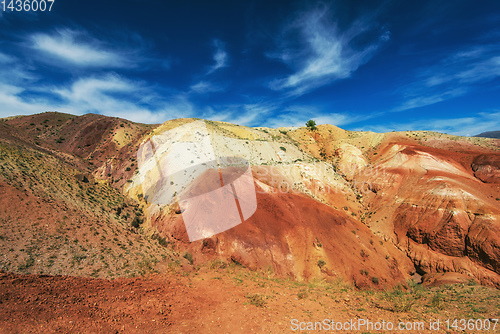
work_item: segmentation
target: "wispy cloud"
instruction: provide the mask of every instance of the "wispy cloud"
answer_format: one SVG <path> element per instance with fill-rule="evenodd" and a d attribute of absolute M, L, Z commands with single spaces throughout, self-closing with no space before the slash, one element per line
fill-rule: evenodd
<path fill-rule="evenodd" d="M 500 129 L 500 111 L 483 112 L 467 117 L 440 119 L 433 119 L 419 120 L 411 122 L 399 123 L 390 123 L 383 125 L 373 126 L 369 125 L 359 130 L 369 130 L 377 132 L 404 131 L 412 131 L 423 130 L 465 136 L 473 136 L 488 131 L 496 129 Z"/>
<path fill-rule="evenodd" d="M 414 82 L 408 85 L 401 90 L 404 101 L 394 111 L 401 111 L 426 106 L 464 95 L 475 89 L 481 84 L 500 77 L 500 46 L 497 44 L 488 44 L 480 46 L 470 47 L 447 56 L 438 64 L 419 69 Z"/>
<path fill-rule="evenodd" d="M 448 99 L 460 96 L 467 92 L 467 87 L 460 87 L 462 88 L 451 89 L 436 93 L 432 93 L 426 92 L 430 95 L 425 95 L 425 92 L 420 95 L 408 94 L 406 101 L 398 107 L 393 110 L 396 111 L 402 111 L 421 107 L 425 106 L 430 105 L 444 101 Z"/>
<path fill-rule="evenodd" d="M 163 98 L 158 96 L 154 88 L 143 83 L 130 80 L 116 74 L 111 73 L 105 75 L 80 78 L 71 83 L 67 83 L 55 86 L 37 86 L 36 82 L 26 86 L 12 85 L 0 79 L 0 98 L 2 105 L 0 112 L 0 117 L 31 114 L 43 112 L 49 110 L 54 110 L 79 115 L 91 112 L 105 115 L 125 118 L 133 121 L 145 123 L 162 123 L 169 119 L 184 117 L 193 117 L 199 114 L 194 105 L 186 98 L 185 94 L 179 93 Z"/>
<path fill-rule="evenodd" d="M 2 53 L 0 53 L 0 71 L 2 74 L 0 78 L 0 83 L 2 82 L 9 85 L 24 84 L 32 81 L 36 79 L 36 75 L 33 74 L 29 69 L 22 65 L 18 58 Z"/>
<path fill-rule="evenodd" d="M 280 105 L 268 102 L 256 102 L 258 103 L 235 104 L 231 104 L 214 107 L 208 107 L 200 110 L 202 117 L 211 120 L 228 122 L 241 125 L 252 126 L 260 126 L 265 119 L 266 123 Z"/>
<path fill-rule="evenodd" d="M 65 102 L 60 108 L 71 113 L 81 114 L 91 112 L 99 113 L 111 116 L 123 117 L 134 121 L 148 123 L 162 123 L 169 119 L 181 117 L 189 117 L 194 116 L 193 105 L 180 94 L 170 97 L 169 101 L 159 98 L 151 87 L 139 82 L 132 81 L 115 74 L 108 74 L 103 76 L 78 79 L 68 88 L 54 88 L 52 93 L 57 93 Z"/>
<path fill-rule="evenodd" d="M 110 49 L 110 47 L 106 47 L 105 43 L 89 36 L 87 32 L 67 29 L 59 29 L 50 34 L 42 33 L 37 33 L 30 36 L 29 39 L 32 48 L 39 52 L 43 55 L 45 60 L 50 61 L 53 65 L 65 66 L 69 63 L 75 66 L 84 67 L 122 67 L 130 65 L 128 60 L 121 54 Z"/>
<path fill-rule="evenodd" d="M 134 121 L 149 123 L 163 122 L 168 119 L 195 115 L 193 104 L 186 99 L 185 94 L 159 87 L 154 84 L 130 79 L 114 72 L 102 73 L 103 68 L 132 67 L 131 62 L 142 59 L 138 51 L 119 53 L 119 49 L 128 43 L 122 43 L 121 46 L 110 48 L 107 43 L 91 37 L 87 32 L 67 29 L 60 29 L 52 33 L 39 33 L 28 36 L 29 46 L 37 51 L 42 60 L 53 65 L 71 69 L 78 68 L 84 69 L 86 72 L 77 72 L 75 78 L 48 83 L 28 61 L 0 52 L 0 83 L 2 107 L 0 111 L 0 117 L 23 114 L 31 114 L 51 110 L 55 110 L 79 115 L 91 112 L 112 116 L 123 117 Z M 140 36 L 131 36 L 132 40 L 140 44 Z"/>
<path fill-rule="evenodd" d="M 382 30 L 378 38 L 365 45 L 354 45 L 356 40 L 376 27 L 368 20 L 359 20 L 355 22 L 345 31 L 341 31 L 337 24 L 330 19 L 331 14 L 328 8 L 324 6 L 310 11 L 301 15 L 286 28 L 282 35 L 283 40 L 279 40 L 280 48 L 279 52 L 268 53 L 268 57 L 277 59 L 290 66 L 295 72 L 285 77 L 273 80 L 268 84 L 272 90 L 287 91 L 292 95 L 301 95 L 313 89 L 330 83 L 334 81 L 347 78 L 363 64 L 369 60 L 382 43 L 390 40 L 390 33 Z M 298 34 L 299 47 L 291 48 L 286 45 L 293 43 L 286 39 L 295 39 Z"/>
<path fill-rule="evenodd" d="M 216 49 L 213 55 L 213 59 L 215 62 L 215 64 L 211 66 L 207 73 L 208 74 L 210 74 L 220 69 L 228 66 L 229 57 L 227 52 L 226 52 L 224 43 L 221 41 L 217 39 L 213 40 L 213 45 Z"/>
<path fill-rule="evenodd" d="M 314 119 L 317 124 L 332 124 L 340 127 L 359 122 L 375 117 L 376 113 L 368 115 L 359 115 L 347 112 L 330 112 L 326 110 L 330 108 L 323 108 L 316 105 L 300 105 L 296 104 L 286 108 L 276 107 L 275 109 L 280 111 L 272 114 L 267 117 L 266 118 L 265 126 L 276 128 L 279 127 L 302 127 L 310 119 Z"/>
<path fill-rule="evenodd" d="M 0 101 L 2 101 L 2 106 L 0 112 L 0 117 L 4 117 L 16 115 L 26 115 L 43 112 L 43 111 L 54 110 L 54 104 L 42 98 L 33 99 L 27 99 L 20 96 L 26 91 L 22 88 L 0 82 Z"/>
<path fill-rule="evenodd" d="M 206 81 L 202 80 L 195 84 L 190 87 L 190 92 L 193 92 L 198 94 L 202 94 L 220 91 L 224 89 L 223 88 L 208 81 Z"/>

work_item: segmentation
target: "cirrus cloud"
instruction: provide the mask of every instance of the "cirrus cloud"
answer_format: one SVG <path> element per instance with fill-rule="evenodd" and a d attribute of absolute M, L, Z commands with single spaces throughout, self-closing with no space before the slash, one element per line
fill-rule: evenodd
<path fill-rule="evenodd" d="M 338 80 L 347 78 L 363 64 L 371 58 L 382 43 L 387 42 L 390 38 L 390 31 L 383 31 L 376 40 L 364 45 L 355 45 L 355 40 L 361 38 L 364 34 L 378 28 L 368 20 L 356 20 L 347 30 L 342 31 L 335 22 L 330 20 L 330 12 L 328 7 L 314 9 L 301 15 L 286 28 L 283 35 L 298 36 L 300 48 L 283 47 L 278 52 L 266 54 L 268 57 L 278 59 L 293 69 L 294 73 L 287 76 L 273 80 L 268 84 L 271 89 L 279 91 L 288 91 L 290 95 L 295 96 L 303 95 L 311 90 Z M 280 39 L 279 44 L 288 45 L 294 42 Z"/>
<path fill-rule="evenodd" d="M 68 63 L 74 66 L 83 67 L 125 67 L 130 65 L 129 61 L 122 55 L 108 47 L 102 42 L 90 36 L 85 32 L 73 30 L 65 28 L 66 29 L 59 29 L 52 33 L 36 33 L 30 36 L 29 39 L 32 48 L 37 51 L 43 56 L 42 60 L 45 60 L 57 66 L 64 66 Z"/>

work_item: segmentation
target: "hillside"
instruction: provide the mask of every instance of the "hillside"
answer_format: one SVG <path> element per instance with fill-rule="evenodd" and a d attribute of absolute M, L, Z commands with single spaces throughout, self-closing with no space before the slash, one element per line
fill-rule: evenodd
<path fill-rule="evenodd" d="M 406 280 L 415 270 L 422 275 L 440 272 L 458 272 L 475 278 L 486 284 L 499 285 L 498 240 L 494 229 L 498 227 L 499 208 L 498 141 L 454 136 L 425 132 L 414 132 L 382 134 L 346 131 L 331 125 L 320 125 L 317 130 L 253 128 L 218 122 L 204 122 L 213 139 L 212 143 L 218 154 L 243 158 L 250 162 L 257 192 L 257 210 L 250 219 L 232 229 L 204 240 L 189 243 L 181 216 L 169 205 L 155 205 L 144 200 L 136 152 L 143 141 L 171 130 L 195 124 L 190 118 L 169 121 L 160 126 L 136 124 L 128 121 L 91 114 L 77 117 L 52 112 L 30 116 L 10 118 L 2 122 L 2 226 L 3 268 L 8 271 L 50 274 L 70 274 L 106 277 L 136 274 L 138 263 L 154 263 L 188 251 L 198 265 L 216 258 L 231 259 L 254 269 L 270 267 L 276 274 L 302 279 L 340 277 L 360 286 L 371 286 L 372 282 L 359 272 L 369 271 L 390 285 Z M 108 256 L 120 267 L 109 269 Z M 180 138 L 189 136 L 189 131 L 179 133 Z M 320 260 L 327 264 L 321 268 L 316 265 Z M 63 269 L 70 262 L 70 269 Z"/>
<path fill-rule="evenodd" d="M 484 132 L 480 134 L 474 136 L 477 137 L 490 138 L 494 138 L 499 139 L 500 137 L 500 131 L 491 131 L 487 132 Z"/>
<path fill-rule="evenodd" d="M 3 276 L 5 289 L 14 289 L 17 277 L 33 290 L 42 289 L 37 282 L 49 275 L 71 276 L 68 281 L 50 280 L 56 290 L 73 280 L 74 284 L 102 284 L 113 290 L 116 284 L 87 278 L 115 279 L 118 285 L 139 284 L 137 276 L 154 275 L 152 287 L 178 277 L 187 285 L 186 276 L 212 280 L 213 268 L 235 266 L 245 275 L 260 273 L 269 279 L 336 284 L 341 281 L 350 289 L 372 290 L 389 289 L 421 277 L 427 285 L 445 283 L 480 284 L 500 289 L 500 140 L 475 137 L 461 137 L 423 131 L 382 133 L 347 131 L 332 125 L 319 125 L 315 132 L 305 128 L 251 128 L 227 123 L 187 119 L 170 120 L 160 125 L 148 125 L 92 114 L 78 116 L 49 112 L 30 116 L 13 117 L 0 120 L 0 267 L 3 272 L 43 276 Z M 162 168 L 187 168 L 183 163 L 200 154 L 187 152 L 208 137 L 211 154 L 220 157 L 232 157 L 248 163 L 251 191 L 255 188 L 255 210 L 242 223 L 222 232 L 191 242 L 187 229 L 188 217 L 200 210 L 200 205 L 185 206 L 181 191 Z M 215 189 L 208 171 L 184 179 L 187 194 L 205 194 Z M 210 221 L 223 223 L 230 211 L 224 209 L 211 214 Z M 224 281 L 239 280 L 223 270 L 220 276 Z M 156 167 L 148 165 L 152 158 L 147 147 L 153 147 Z M 215 182 L 225 182 L 220 168 Z M 289 287 L 275 287 L 286 295 Z M 204 283 L 199 280 L 195 284 L 201 290 Z M 205 303 L 192 295 L 194 303 Z M 5 302 L 12 303 L 10 297 L 2 297 Z M 165 324 L 173 322 L 167 315 Z"/>

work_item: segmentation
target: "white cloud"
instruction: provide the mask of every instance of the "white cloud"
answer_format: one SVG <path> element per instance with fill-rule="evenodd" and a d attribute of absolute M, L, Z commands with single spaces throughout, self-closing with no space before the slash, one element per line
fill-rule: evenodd
<path fill-rule="evenodd" d="M 212 83 L 207 81 L 202 80 L 195 84 L 190 87 L 190 91 L 195 93 L 202 94 L 206 93 L 215 92 L 223 90 L 223 88 Z"/>
<path fill-rule="evenodd" d="M 313 119 L 318 124 L 329 124 L 341 127 L 350 124 L 366 120 L 377 116 L 378 114 L 374 113 L 367 115 L 357 115 L 346 112 L 328 112 L 316 106 L 308 105 L 294 105 L 287 108 L 282 112 L 278 114 L 273 114 L 266 118 L 265 122 L 266 126 L 275 128 L 280 127 L 300 127 L 305 126 L 305 124 L 309 119 Z"/>
<path fill-rule="evenodd" d="M 408 98 L 403 104 L 393 110 L 394 111 L 402 111 L 421 107 L 437 103 L 456 97 L 466 94 L 468 89 L 464 88 L 459 88 L 447 90 L 439 93 L 428 95 L 424 95 L 412 97 Z"/>
<path fill-rule="evenodd" d="M 42 99 L 34 99 L 26 100 L 20 97 L 21 94 L 24 93 L 24 89 L 11 85 L 0 83 L 0 101 L 2 101 L 2 105 L 0 109 L 0 117 L 5 117 L 19 115 L 28 115 L 45 111 L 53 110 L 53 105 Z"/>
<path fill-rule="evenodd" d="M 93 101 L 97 97 L 107 93 L 132 92 L 138 88 L 136 85 L 129 81 L 124 79 L 117 75 L 110 74 L 100 77 L 93 77 L 80 79 L 73 83 L 70 88 L 56 89 L 54 91 L 67 99 L 71 101 Z"/>
<path fill-rule="evenodd" d="M 140 83 L 128 80 L 115 74 L 110 74 L 97 77 L 80 78 L 71 84 L 51 87 L 44 86 L 38 87 L 38 92 L 44 93 L 38 98 L 28 98 L 22 95 L 28 90 L 17 86 L 0 83 L 0 98 L 2 105 L 0 112 L 0 117 L 32 114 L 52 110 L 79 115 L 91 112 L 108 116 L 121 117 L 137 122 L 146 123 L 162 123 L 170 119 L 185 117 L 194 117 L 200 113 L 192 103 L 187 99 L 186 94 L 180 93 L 170 96 L 166 99 L 159 98 L 152 88 Z"/>
<path fill-rule="evenodd" d="M 101 77 L 92 77 L 80 79 L 76 81 L 68 88 L 55 88 L 52 90 L 66 100 L 66 103 L 60 107 L 62 111 L 79 114 L 94 112 L 109 116 L 123 117 L 133 121 L 145 123 L 162 123 L 169 119 L 181 117 L 192 117 L 194 106 L 181 94 L 171 97 L 168 102 L 162 100 L 158 98 L 152 89 L 140 83 L 134 82 L 121 77 L 115 74 L 109 74 Z"/>
<path fill-rule="evenodd" d="M 268 103 L 247 103 L 249 104 L 233 105 L 224 105 L 215 109 L 210 107 L 208 107 L 203 110 L 199 110 L 202 118 L 218 121 L 228 122 L 241 125 L 250 126 L 255 126 L 267 122 L 268 118 L 276 109 L 279 105 Z"/>
<path fill-rule="evenodd" d="M 24 67 L 17 58 L 0 52 L 0 71 L 1 75 L 0 79 L 0 83 L 4 83 L 10 85 L 18 85 L 33 81 L 37 78 L 37 77 Z"/>
<path fill-rule="evenodd" d="M 386 31 L 375 41 L 362 47 L 354 47 L 353 43 L 355 39 L 361 36 L 371 28 L 369 22 L 355 21 L 348 30 L 341 32 L 337 25 L 329 20 L 329 10 L 324 7 L 320 9 L 315 9 L 300 16 L 286 31 L 298 32 L 300 41 L 302 45 L 300 49 L 291 49 L 285 46 L 277 53 L 267 54 L 272 58 L 276 58 L 293 68 L 296 72 L 286 77 L 271 81 L 269 87 L 274 90 L 287 90 L 292 95 L 301 95 L 313 89 L 338 80 L 347 78 L 363 64 L 369 60 L 382 42 L 390 40 L 390 33 Z M 280 41 L 281 44 L 287 44 L 286 37 L 284 41 Z"/>
<path fill-rule="evenodd" d="M 15 58 L 11 56 L 7 55 L 3 53 L 0 53 L 0 64 L 6 64 L 13 63 L 15 60 Z"/>
<path fill-rule="evenodd" d="M 473 136 L 488 131 L 492 131 L 500 129 L 500 111 L 494 111 L 492 112 L 485 112 L 479 113 L 474 116 L 448 119 L 429 119 L 403 123 L 391 123 L 386 125 L 372 126 L 369 125 L 361 130 L 369 130 L 377 132 L 404 131 L 410 130 L 411 131 L 423 130 L 465 136 Z"/>
<path fill-rule="evenodd" d="M 36 33 L 30 36 L 31 47 L 40 52 L 53 64 L 59 66 L 66 66 L 68 62 L 75 66 L 84 67 L 121 67 L 129 65 L 124 57 L 117 53 L 106 49 L 103 43 L 95 39 L 88 36 L 87 33 L 68 29 L 60 29 L 51 34 Z"/>
<path fill-rule="evenodd" d="M 228 54 L 225 50 L 225 46 L 224 43 L 217 39 L 213 41 L 214 48 L 215 47 L 216 48 L 215 52 L 213 56 L 213 60 L 215 61 L 215 64 L 211 66 L 207 73 L 208 74 L 210 74 L 220 69 L 228 66 L 228 62 L 229 58 Z"/>
<path fill-rule="evenodd" d="M 404 100 L 394 111 L 401 111 L 430 105 L 460 96 L 462 96 L 473 90 L 482 83 L 490 81 L 496 78 L 500 77 L 500 56 L 498 56 L 500 49 L 499 45 L 482 45 L 484 46 L 470 48 L 456 52 L 451 55 L 446 57 L 438 64 L 418 69 L 418 74 L 415 81 L 402 89 Z"/>

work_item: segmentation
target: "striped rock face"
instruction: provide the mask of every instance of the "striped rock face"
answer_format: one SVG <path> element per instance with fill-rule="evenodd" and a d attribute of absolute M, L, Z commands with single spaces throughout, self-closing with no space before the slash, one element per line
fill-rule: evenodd
<path fill-rule="evenodd" d="M 224 140 L 222 136 L 210 135 L 204 121 L 195 121 L 176 128 L 157 134 L 142 144 L 137 155 L 139 167 L 139 172 L 133 180 L 141 185 L 145 199 L 150 202 L 159 206 L 172 204 L 178 201 L 188 236 L 191 241 L 207 238 L 227 230 L 241 223 L 247 219 L 255 212 L 257 205 L 252 173 L 248 161 L 240 157 L 231 157 L 221 156 L 215 147 L 218 140 Z"/>

